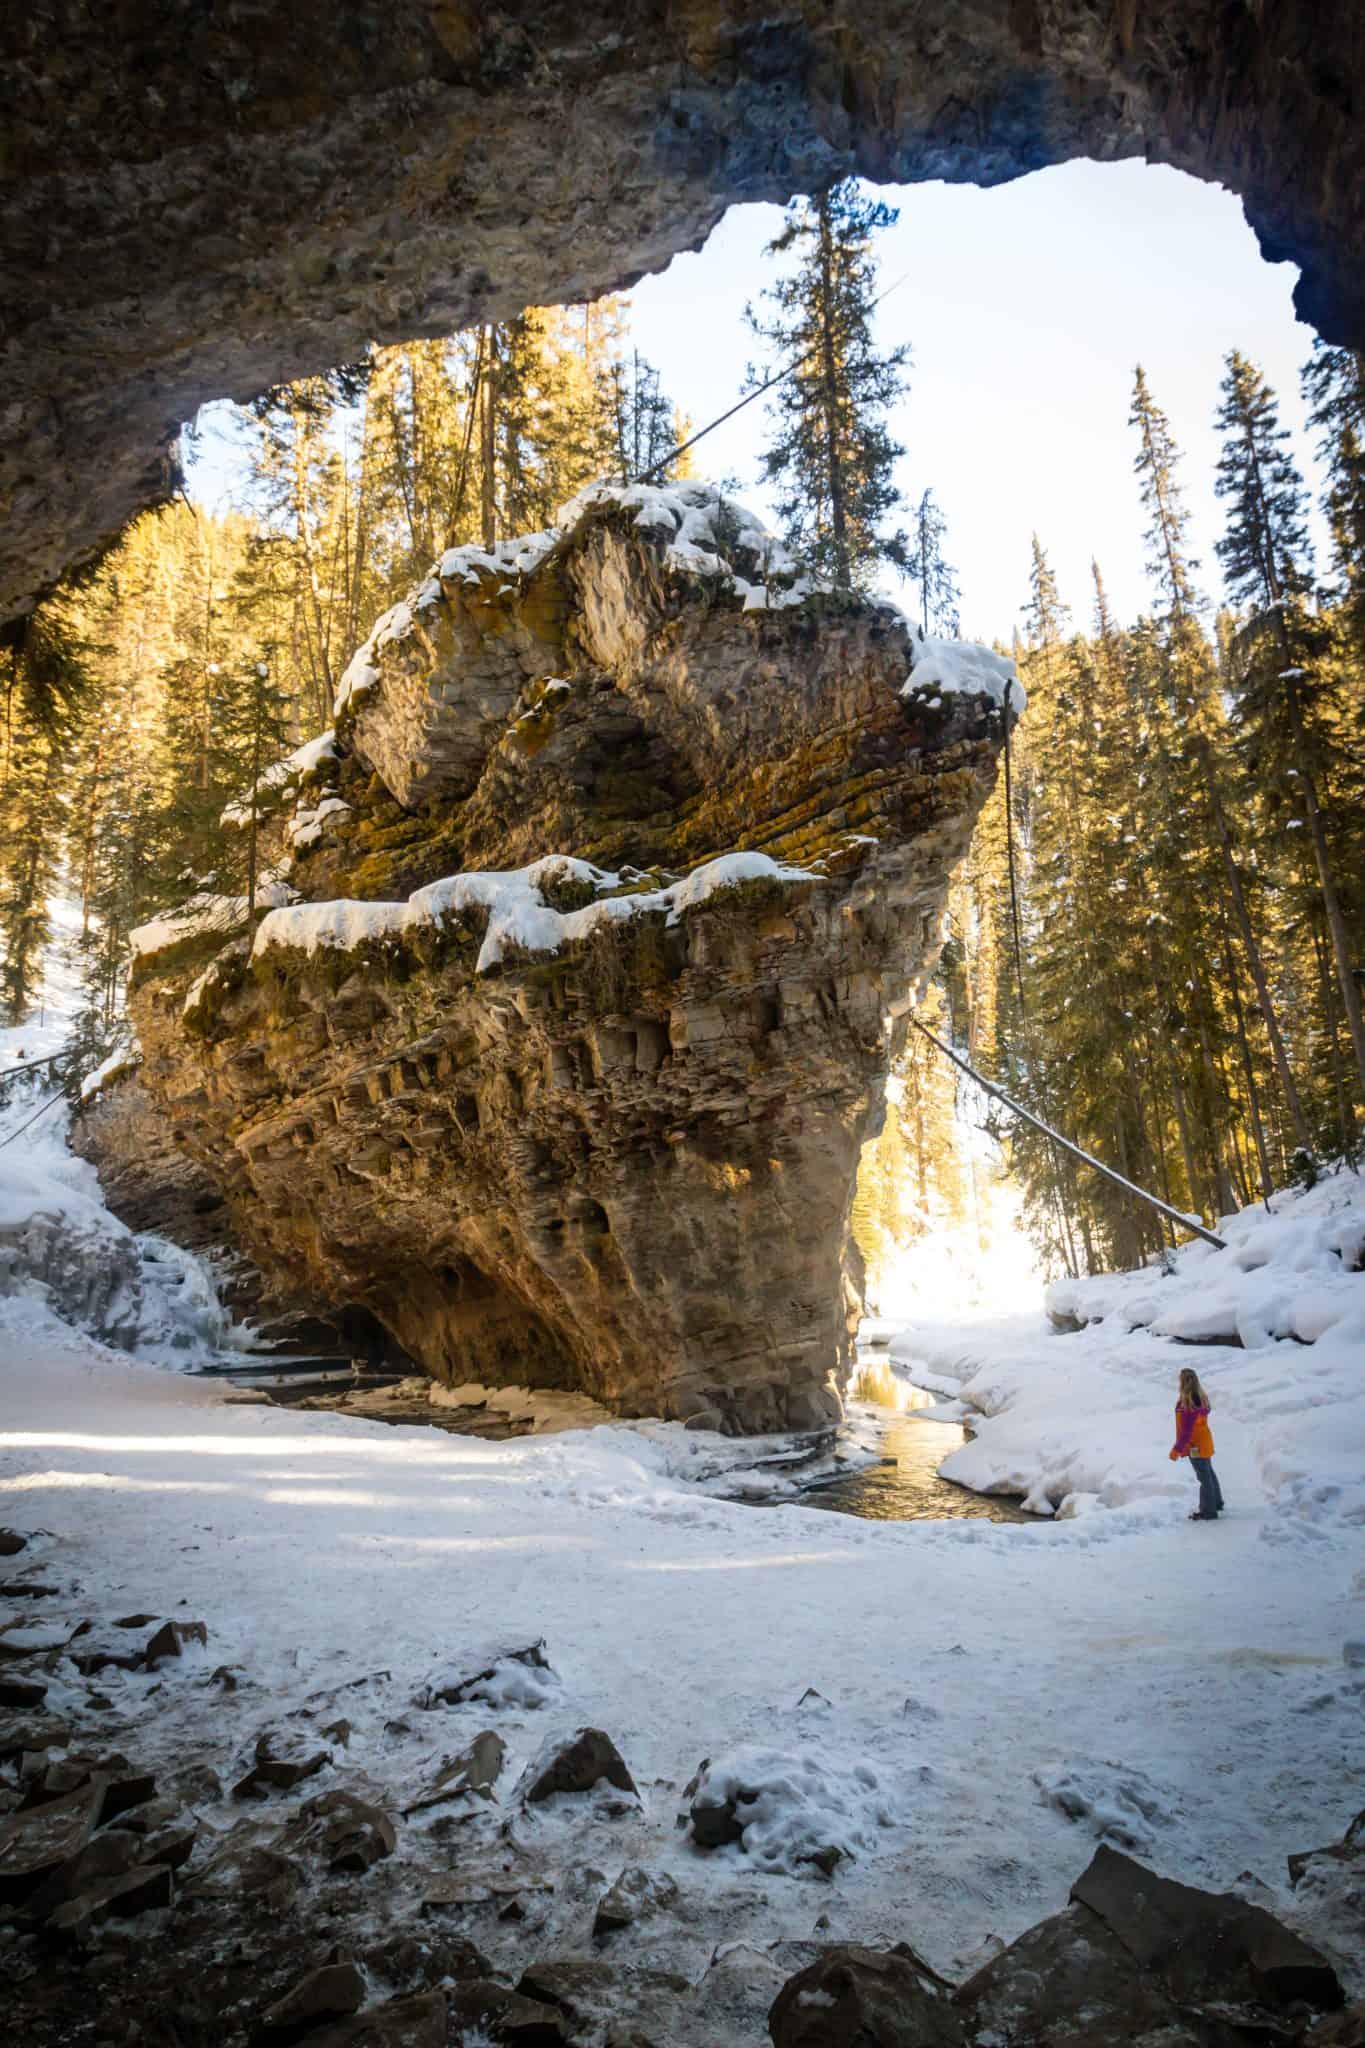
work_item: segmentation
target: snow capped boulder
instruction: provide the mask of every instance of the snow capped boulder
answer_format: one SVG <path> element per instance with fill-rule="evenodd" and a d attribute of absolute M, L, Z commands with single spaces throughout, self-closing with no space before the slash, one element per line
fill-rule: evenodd
<path fill-rule="evenodd" d="M 736 1846 L 766 1871 L 831 1877 L 840 1863 L 876 1849 L 879 1830 L 894 1823 L 876 1772 L 867 1762 L 835 1763 L 830 1755 L 813 1747 L 793 1756 L 746 1744 L 717 1759 L 704 1762 L 688 1788 L 690 1835 L 698 1849 L 713 1850 Z"/>
<path fill-rule="evenodd" d="M 846 1282 L 851 1192 L 863 1141 L 875 1131 L 915 986 L 934 960 L 947 881 L 993 781 L 1011 665 L 987 650 L 919 641 L 894 606 L 813 587 L 751 513 L 711 485 L 688 483 L 585 491 L 547 533 L 447 552 L 403 603 L 389 609 L 346 669 L 327 742 L 292 755 L 268 789 L 297 799 L 288 872 L 250 937 L 242 899 L 202 896 L 139 936 L 132 1000 L 145 1052 L 142 1080 L 190 1155 L 220 1188 L 239 1243 L 291 1298 L 365 1307 L 437 1381 L 582 1392 L 616 1412 L 705 1420 L 728 1431 L 815 1430 L 838 1418 L 857 1302 Z"/>
<path fill-rule="evenodd" d="M 1177 1802 L 1161 1791 L 1138 1769 L 1087 1759 L 1073 1759 L 1062 1765 L 1034 1773 L 1034 1781 L 1044 1802 L 1100 1839 L 1133 1851 L 1148 1853 L 1154 1848 L 1157 1830 L 1171 1823 Z"/>
<path fill-rule="evenodd" d="M 1331 2010 L 1342 2004 L 1342 1987 L 1327 1959 L 1259 1906 L 1233 1894 L 1215 1894 L 1169 1880 L 1115 1850 L 1102 1846 L 1072 1888 L 1069 1906 L 1029 1930 L 963 1985 L 954 1998 L 971 2037 L 1029 2041 L 1083 2039 L 1097 2046 L 1159 2039 L 1212 2045 L 1227 2039 L 1229 2013 L 1243 2038 L 1276 2038 L 1290 2024 L 1301 2025 L 1303 2009 Z"/>
<path fill-rule="evenodd" d="M 515 1648 L 501 1646 L 465 1654 L 430 1674 L 415 1694 L 413 1703 L 423 1711 L 472 1703 L 519 1710 L 535 1710 L 550 1704 L 561 1690 L 561 1681 L 550 1665 L 542 1639 L 534 1643 Z"/>
<path fill-rule="evenodd" d="M 630 1866 L 625 1869 L 599 1900 L 594 1917 L 593 1934 L 599 1940 L 667 1910 L 676 1903 L 679 1893 L 677 1883 L 665 1871 L 652 1871 L 641 1866 Z"/>

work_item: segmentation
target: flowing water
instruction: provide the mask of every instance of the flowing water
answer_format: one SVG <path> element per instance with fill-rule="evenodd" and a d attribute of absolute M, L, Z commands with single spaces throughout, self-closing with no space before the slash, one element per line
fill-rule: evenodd
<path fill-rule="evenodd" d="M 934 1407 L 936 1397 L 895 1377 L 884 1366 L 880 1372 L 861 1372 L 854 1389 L 887 1410 L 883 1461 L 845 1474 L 802 1495 L 802 1505 L 869 1519 L 904 1520 L 979 1518 L 1001 1523 L 1035 1522 L 1010 1497 L 978 1494 L 939 1476 L 940 1463 L 967 1440 L 961 1423 L 928 1420 L 916 1412 Z"/>

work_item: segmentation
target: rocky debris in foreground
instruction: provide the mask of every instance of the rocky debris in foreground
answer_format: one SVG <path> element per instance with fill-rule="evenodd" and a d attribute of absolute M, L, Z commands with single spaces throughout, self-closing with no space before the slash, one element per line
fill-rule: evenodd
<path fill-rule="evenodd" d="M 678 1885 L 666 1872 L 656 1872 L 634 1865 L 624 1870 L 599 1901 L 593 1921 L 593 1935 L 599 1940 L 654 1916 L 675 1904 L 678 1898 Z"/>
<path fill-rule="evenodd" d="M 1104 1845 L 1073 1887 L 1068 1907 L 1028 1931 L 955 1993 L 954 2004 L 971 2040 L 997 2030 L 1005 2039 L 1052 2040 L 1075 2034 L 1083 2011 L 1087 2039 L 1121 2043 L 1160 2034 L 1218 2048 L 1231 2040 L 1274 2041 L 1305 2027 L 1315 2013 L 1337 2009 L 1344 2002 L 1340 1980 L 1326 1958 L 1259 1906 L 1235 1894 L 1213 1894 L 1157 1876 L 1143 1864 Z"/>
<path fill-rule="evenodd" d="M 926 1985 L 913 1965 L 902 1956 L 857 1946 L 836 1946 L 786 1982 L 769 2014 L 769 2031 L 776 2048 L 897 2048 L 963 2048 L 966 2036 L 962 2021 L 947 2001 Z"/>
<path fill-rule="evenodd" d="M 1365 1954 L 1365 1809 L 1351 1821 L 1339 1842 L 1288 1857 L 1288 1871 L 1298 1912 L 1345 1954 Z"/>
<path fill-rule="evenodd" d="M 253 1673 L 226 1699 L 194 1658 L 174 1655 L 119 1682 L 139 1688 L 114 1746 L 93 1732 L 108 1714 L 79 1706 L 78 1647 L 106 1624 L 75 1634 L 63 1623 L 63 1647 L 35 1653 L 71 1708 L 68 1717 L 0 1712 L 0 1953 L 10 2037 L 30 2048 L 76 2048 L 94 2004 L 111 2040 L 225 2048 L 752 2048 L 764 2021 L 777 2048 L 1114 2048 L 1154 2037 L 1185 2048 L 1362 2048 L 1360 2009 L 1341 2012 L 1342 1988 L 1328 1959 L 1255 1901 L 1181 1885 L 1106 1847 L 1076 1881 L 1068 1907 L 1023 1935 L 956 1990 L 903 1943 L 885 1953 L 838 1942 L 838 1883 L 814 1940 L 720 1941 L 699 1976 L 696 1944 L 732 1892 L 712 1890 L 715 1852 L 673 1836 L 670 1868 L 647 1860 L 649 1808 L 613 1738 L 602 1729 L 568 1727 L 543 1745 L 504 1804 L 497 1795 L 509 1744 L 499 1727 L 474 1723 L 475 1698 L 462 1701 L 476 1732 L 423 1773 L 409 1750 L 404 1782 L 385 1784 L 383 1759 L 412 1725 L 394 1716 L 391 1675 L 372 1671 L 311 1693 L 300 1709 L 263 1728 L 253 1717 Z M 1290 1861 L 1299 1895 L 1327 1885 L 1346 1951 L 1351 1900 L 1358 1917 L 1364 1818 L 1340 1842 Z M 198 1684 L 212 1704 L 217 1747 L 148 1764 L 138 1752 L 178 1689 Z M 330 1724 L 343 1701 L 359 1719 L 372 1776 L 331 1755 L 329 1782 L 318 1791 L 312 1724 Z M 747 1780 L 732 1758 L 721 1779 L 737 1800 L 725 1864 L 761 1885 L 775 1867 L 744 1845 Z M 476 1651 L 452 1658 L 453 1690 L 477 1675 L 546 1677 L 545 1645 L 503 1659 Z M 265 1783 L 247 1811 L 230 1794 L 246 1760 L 305 1772 L 290 1783 Z M 752 1784 L 774 1826 L 773 1786 L 802 1762 L 756 1753 L 784 1770 Z M 531 1715 L 514 1686 L 501 1726 L 524 1743 Z M 137 1641 L 153 1622 L 140 1611 L 115 1617 Z M 866 1783 L 827 1771 L 825 1789 Z"/>
<path fill-rule="evenodd" d="M 494 1799 L 494 1788 L 503 1768 L 506 1755 L 506 1744 L 496 1730 L 480 1731 L 463 1751 L 443 1758 L 436 1775 L 416 1799 L 404 1807 L 404 1819 L 437 1807 L 476 1798 L 486 1801 Z"/>
<path fill-rule="evenodd" d="M 368 1994 L 365 1978 L 352 1961 L 327 1964 L 309 1971 L 262 2015 L 258 2034 L 264 2048 L 273 2043 L 285 2048 L 321 2023 L 350 2016 L 361 2008 Z"/>

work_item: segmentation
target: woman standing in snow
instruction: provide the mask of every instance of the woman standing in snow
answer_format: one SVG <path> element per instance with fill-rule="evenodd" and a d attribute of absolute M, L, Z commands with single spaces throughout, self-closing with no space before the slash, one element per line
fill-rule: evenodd
<path fill-rule="evenodd" d="M 1198 1478 L 1200 1493 L 1199 1507 L 1190 1515 L 1190 1519 L 1216 1520 L 1224 1505 L 1222 1492 L 1211 1461 L 1214 1447 L 1208 1420 L 1211 1410 L 1211 1403 L 1195 1371 L 1187 1368 L 1180 1371 L 1178 1401 L 1175 1409 L 1176 1441 L 1169 1454 L 1172 1461 L 1188 1455 Z"/>

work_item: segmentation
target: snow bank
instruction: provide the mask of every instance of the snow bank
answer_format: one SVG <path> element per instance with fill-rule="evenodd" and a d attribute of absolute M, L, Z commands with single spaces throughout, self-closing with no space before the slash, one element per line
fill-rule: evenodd
<path fill-rule="evenodd" d="M 1057 1281 L 1048 1290 L 1048 1307 L 1083 1324 L 1116 1316 L 1130 1328 L 1150 1327 L 1155 1334 L 1197 1343 L 1230 1343 L 1258 1349 L 1289 1337 L 1312 1343 L 1365 1308 L 1365 1287 L 1360 1283 L 1361 1244 L 1365 1234 L 1365 1204 L 1359 1176 L 1334 1174 L 1310 1191 L 1291 1190 L 1221 1220 L 1225 1254 L 1200 1241 L 1181 1248 L 1173 1281 L 1163 1280 L 1158 1269 Z"/>
<path fill-rule="evenodd" d="M 97 1067 L 83 1078 L 80 1088 L 80 1100 L 83 1105 L 92 1101 L 108 1086 L 135 1070 L 141 1064 L 142 1054 L 140 1045 L 135 1034 L 126 1044 L 115 1047 Z"/>
<path fill-rule="evenodd" d="M 839 1761 L 823 1747 L 809 1746 L 794 1755 L 752 1745 L 741 1745 L 701 1767 L 693 1804 L 693 1825 L 696 1830 L 698 1810 L 729 1808 L 742 1833 L 733 1850 L 768 1871 L 800 1875 L 823 1858 L 829 1873 L 835 1861 L 876 1853 L 881 1831 L 895 1826 L 896 1819 L 879 1775 L 867 1761 Z"/>
<path fill-rule="evenodd" d="M 343 899 L 274 910 L 262 921 L 255 938 L 252 957 L 260 958 L 273 948 L 294 948 L 311 956 L 320 949 L 351 951 L 363 944 L 398 940 L 414 930 L 479 910 L 487 912 L 487 925 L 475 968 L 480 974 L 500 964 L 509 945 L 534 953 L 554 953 L 566 942 L 582 939 L 603 925 L 661 911 L 670 924 L 716 894 L 757 878 L 783 883 L 820 881 L 814 871 L 783 864 L 757 852 L 735 852 L 704 864 L 682 880 L 659 890 L 619 895 L 604 893 L 622 887 L 624 877 L 569 856 L 548 855 L 519 870 L 464 873 L 425 886 L 404 902 L 361 902 Z M 546 900 L 545 889 L 567 882 L 583 883 L 598 892 L 598 901 L 563 913 Z"/>
<path fill-rule="evenodd" d="M 1052 1284 L 1047 1306 L 1084 1327 L 1059 1333 L 1041 1313 L 964 1326 L 912 1321 L 892 1340 L 891 1351 L 912 1379 L 961 1396 L 977 1413 L 975 1438 L 944 1461 L 943 1475 L 980 1491 L 1018 1493 L 1033 1512 L 1077 1517 L 1093 1504 L 1113 1508 L 1172 1501 L 1188 1507 L 1192 1481 L 1187 1464 L 1169 1462 L 1178 1373 L 1192 1364 L 1211 1394 L 1217 1465 L 1234 1514 L 1251 1499 L 1268 1497 L 1294 1519 L 1268 1526 L 1277 1541 L 1328 1522 L 1365 1526 L 1365 1274 L 1358 1265 L 1365 1234 L 1365 1178 L 1343 1169 L 1309 1191 L 1289 1190 L 1221 1221 L 1225 1252 L 1197 1240 L 1180 1248 L 1168 1274 L 1156 1268 Z"/>
<path fill-rule="evenodd" d="M 933 709 L 949 694 L 983 695 L 1000 709 L 1007 705 L 1017 719 L 1026 706 L 1026 698 L 1013 662 L 980 644 L 921 635 L 916 631 L 916 651 L 909 676 L 901 691 L 902 698 L 923 697 Z"/>

